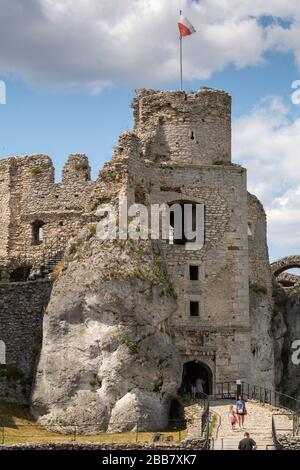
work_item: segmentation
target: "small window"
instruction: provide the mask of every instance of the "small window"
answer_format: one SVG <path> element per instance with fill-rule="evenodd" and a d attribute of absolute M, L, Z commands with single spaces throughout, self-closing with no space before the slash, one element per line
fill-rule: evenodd
<path fill-rule="evenodd" d="M 44 235 L 43 230 L 44 222 L 40 221 L 35 221 L 32 225 L 33 243 L 34 245 L 38 245 L 43 243 Z"/>
<path fill-rule="evenodd" d="M 199 266 L 189 266 L 189 276 L 191 281 L 195 281 L 199 280 Z"/>
<path fill-rule="evenodd" d="M 191 140 L 195 140 L 195 134 L 193 130 L 190 132 L 190 138 Z"/>
<path fill-rule="evenodd" d="M 191 301 L 190 304 L 190 315 L 193 316 L 199 316 L 199 302 L 195 301 Z"/>
<path fill-rule="evenodd" d="M 252 228 L 252 224 L 250 223 L 248 223 L 248 236 L 252 236 L 253 235 Z"/>

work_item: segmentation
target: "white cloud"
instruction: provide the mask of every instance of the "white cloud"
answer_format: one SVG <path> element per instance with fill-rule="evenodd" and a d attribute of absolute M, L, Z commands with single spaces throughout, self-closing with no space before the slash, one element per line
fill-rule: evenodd
<path fill-rule="evenodd" d="M 172 0 L 16 0 L 0 0 L 0 73 L 21 78 L 29 82 L 55 86 L 84 86 L 95 92 L 107 85 L 126 82 L 140 85 L 177 79 L 178 73 L 178 42 L 177 21 L 179 4 L 195 26 L 198 33 L 185 40 L 185 74 L 192 79 L 206 79 L 216 72 L 233 63 L 237 68 L 263 63 L 265 52 L 273 48 L 293 52 L 300 69 L 300 10 L 298 0 L 219 0 L 180 0 L 176 2 Z M 264 16 L 271 16 L 275 19 L 270 26 L 264 26 L 262 20 Z M 290 21 L 288 27 L 279 22 L 278 17 Z"/>
<path fill-rule="evenodd" d="M 260 105 L 253 109 L 249 114 L 238 119 L 233 125 L 233 153 L 235 161 L 242 163 L 248 170 L 248 182 L 249 190 L 258 196 L 265 206 L 268 218 L 269 240 L 277 247 L 285 250 L 287 254 L 296 250 L 300 251 L 300 166 L 299 162 L 300 136 L 300 117 L 290 117 L 288 109 L 279 97 L 268 97 L 263 100 Z"/>

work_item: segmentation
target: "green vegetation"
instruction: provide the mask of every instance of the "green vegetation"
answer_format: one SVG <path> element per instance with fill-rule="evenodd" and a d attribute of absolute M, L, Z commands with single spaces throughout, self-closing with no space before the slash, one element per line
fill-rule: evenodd
<path fill-rule="evenodd" d="M 163 373 L 160 373 L 157 377 L 154 383 L 153 390 L 153 392 L 160 392 L 163 385 L 164 380 L 164 376 Z"/>
<path fill-rule="evenodd" d="M 37 176 L 41 174 L 42 173 L 42 169 L 39 167 L 35 167 L 33 168 L 32 168 L 31 172 L 33 176 Z"/>
<path fill-rule="evenodd" d="M 226 162 L 223 160 L 217 160 L 213 162 L 213 165 L 220 166 L 225 165 Z"/>
<path fill-rule="evenodd" d="M 99 172 L 99 177 L 102 181 L 109 182 L 113 182 L 117 180 L 118 179 L 117 176 L 116 172 L 110 169 L 111 170 L 104 169 Z"/>
<path fill-rule="evenodd" d="M 268 292 L 266 287 L 262 286 L 257 283 L 253 282 L 250 282 L 249 287 L 254 293 L 263 295 L 267 295 Z"/>
<path fill-rule="evenodd" d="M 87 171 L 89 168 L 88 162 L 86 160 L 82 160 L 82 161 L 76 163 L 75 165 L 75 169 L 78 171 Z"/>
<path fill-rule="evenodd" d="M 157 277 L 152 280 L 152 286 L 154 287 L 160 285 L 166 284 L 167 286 L 165 290 L 161 292 L 160 296 L 167 294 L 171 296 L 176 299 L 177 297 L 174 287 L 167 275 L 167 274 L 163 266 L 163 260 L 161 256 L 160 255 L 156 255 L 155 257 L 155 261 L 157 266 Z"/>
<path fill-rule="evenodd" d="M 138 343 L 130 341 L 131 340 L 125 339 L 120 343 L 126 345 L 129 349 L 131 354 L 138 354 L 139 352 L 139 348 Z"/>
<path fill-rule="evenodd" d="M 96 235 L 97 229 L 97 228 L 96 224 L 93 224 L 88 227 L 91 234 Z"/>
<path fill-rule="evenodd" d="M 0 438 L 0 445 L 3 444 L 46 443 L 60 443 L 75 442 L 92 443 L 123 443 L 146 442 L 152 442 L 154 432 L 143 432 L 103 433 L 96 435 L 83 436 L 76 433 L 76 438 L 74 434 L 68 435 L 46 430 L 36 422 L 30 415 L 28 407 L 0 401 L 0 425 L 1 429 Z M 174 443 L 186 437 L 187 433 L 185 429 L 184 431 L 165 431 L 160 433 L 166 436 L 173 436 Z M 57 424 L 64 426 L 65 422 L 62 417 Z M 112 408 L 114 402 L 111 402 Z"/>
<path fill-rule="evenodd" d="M 12 364 L 0 365 L 0 378 L 6 378 L 8 381 L 15 382 L 19 380 L 24 380 L 25 376 L 23 370 L 18 367 L 15 363 L 10 363 Z"/>
<path fill-rule="evenodd" d="M 139 267 L 135 267 L 133 273 L 135 278 L 136 277 L 138 279 L 143 280 L 145 279 Z"/>
<path fill-rule="evenodd" d="M 291 290 L 288 295 L 289 295 L 290 298 L 292 296 L 299 293 L 300 291 L 300 284 L 296 284 Z"/>
<path fill-rule="evenodd" d="M 99 206 L 106 203 L 110 202 L 110 198 L 106 197 L 100 197 L 95 200 L 96 201 L 91 202 L 89 209 L 90 212 L 92 212 L 96 211 Z"/>
<path fill-rule="evenodd" d="M 190 394 L 183 394 L 182 396 L 181 394 L 180 400 L 184 406 L 190 405 L 194 405 L 194 402 Z"/>
<path fill-rule="evenodd" d="M 210 421 L 209 422 L 209 437 L 212 437 L 214 433 L 215 429 L 217 425 L 217 417 L 214 413 L 211 417 Z"/>
<path fill-rule="evenodd" d="M 69 255 L 74 255 L 76 253 L 77 249 L 76 245 L 73 243 L 69 246 L 69 251 L 68 249 Z"/>

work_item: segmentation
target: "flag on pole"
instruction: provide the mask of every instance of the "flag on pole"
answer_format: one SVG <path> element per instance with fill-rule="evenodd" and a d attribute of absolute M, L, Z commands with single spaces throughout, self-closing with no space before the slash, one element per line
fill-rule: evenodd
<path fill-rule="evenodd" d="M 180 35 L 181 37 L 188 36 L 196 32 L 195 28 L 194 27 L 186 17 L 182 15 L 181 14 L 179 20 L 178 24 Z"/>

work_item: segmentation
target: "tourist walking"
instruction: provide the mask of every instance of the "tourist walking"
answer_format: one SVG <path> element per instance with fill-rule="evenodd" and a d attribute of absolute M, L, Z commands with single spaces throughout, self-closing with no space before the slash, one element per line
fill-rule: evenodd
<path fill-rule="evenodd" d="M 255 441 L 251 438 L 249 433 L 247 432 L 245 432 L 244 437 L 240 442 L 238 448 L 240 450 L 255 450 L 257 449 L 257 445 Z"/>
<path fill-rule="evenodd" d="M 195 385 L 193 384 L 191 388 L 192 399 L 195 400 L 196 398 L 197 393 L 197 389 Z"/>
<path fill-rule="evenodd" d="M 203 379 L 199 377 L 196 381 L 197 398 L 203 398 L 203 395 L 204 391 L 203 387 L 205 383 Z"/>
<path fill-rule="evenodd" d="M 238 420 L 234 409 L 233 405 L 230 405 L 228 416 L 231 426 L 232 431 L 235 431 L 236 429 L 236 425 Z"/>
<path fill-rule="evenodd" d="M 238 419 L 239 429 L 244 429 L 244 423 L 245 417 L 247 414 L 246 406 L 245 402 L 242 397 L 243 396 L 239 396 L 237 401 L 236 404 L 236 412 Z"/>

